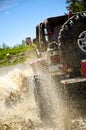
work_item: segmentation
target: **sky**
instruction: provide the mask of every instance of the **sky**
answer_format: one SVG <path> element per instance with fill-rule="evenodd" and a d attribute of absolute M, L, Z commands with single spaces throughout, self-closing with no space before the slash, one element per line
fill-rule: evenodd
<path fill-rule="evenodd" d="M 16 46 L 14 45 L 20 44 L 23 39 L 24 41 L 26 37 L 31 37 L 31 39 L 34 39 L 36 36 L 35 32 L 36 32 L 35 28 L 39 23 L 44 21 L 44 19 L 51 17 L 62 15 L 64 15 L 64 13 L 67 13 L 66 4 L 66 0 L 0 0 L 0 47 L 4 42 L 7 46 L 11 47 Z"/>

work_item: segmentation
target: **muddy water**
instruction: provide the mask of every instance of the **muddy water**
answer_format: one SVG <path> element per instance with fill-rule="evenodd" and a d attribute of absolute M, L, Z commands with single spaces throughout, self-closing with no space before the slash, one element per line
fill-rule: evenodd
<path fill-rule="evenodd" d="M 0 73 L 1 74 L 0 77 L 0 130 L 22 130 L 22 129 L 26 130 L 30 129 L 34 129 L 42 124 L 40 119 L 39 118 L 37 106 L 35 102 L 34 93 L 33 82 L 32 77 L 33 73 L 31 69 L 26 65 L 25 64 L 21 64 L 16 66 L 11 67 L 7 67 L 1 68 Z"/>
<path fill-rule="evenodd" d="M 52 78 L 47 74 L 46 74 L 42 71 L 37 71 L 37 77 L 33 78 L 34 74 L 31 68 L 28 63 L 26 64 L 20 64 L 16 66 L 9 67 L 5 67 L 0 69 L 0 130 L 82 130 L 86 128 L 85 123 L 85 118 L 83 122 L 81 114 L 76 107 L 72 105 L 72 109 L 70 109 L 71 105 L 64 100 L 64 99 L 61 95 L 59 90 L 60 84 L 58 83 L 56 84 Z M 76 115 L 74 119 L 74 116 L 71 115 Z M 37 69 L 41 70 L 40 68 Z"/>

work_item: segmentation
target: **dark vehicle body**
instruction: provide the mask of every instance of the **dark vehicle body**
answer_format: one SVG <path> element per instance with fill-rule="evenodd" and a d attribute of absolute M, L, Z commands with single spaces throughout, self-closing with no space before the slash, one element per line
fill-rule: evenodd
<path fill-rule="evenodd" d="M 46 120 L 47 116 L 49 121 L 51 117 L 48 117 L 48 113 L 51 108 L 48 102 L 47 104 L 43 94 L 46 89 L 45 95 L 47 96 L 51 94 L 47 91 L 50 89 L 49 83 L 55 91 L 58 95 L 60 99 L 62 99 L 68 108 L 68 111 L 71 111 L 71 117 L 72 115 L 75 120 L 76 113 L 74 116 L 73 110 L 79 109 L 77 111 L 81 112 L 83 120 L 85 116 L 86 118 L 86 11 L 82 12 L 78 12 L 74 14 L 73 14 L 71 18 L 68 18 L 68 15 L 59 16 L 55 17 L 48 18 L 36 26 L 36 39 L 35 41 L 37 46 L 36 51 L 38 56 L 37 60 L 31 63 L 31 66 L 33 70 L 35 75 L 34 74 L 35 92 L 37 93 L 37 97 L 36 98 L 39 105 L 40 111 L 44 111 L 43 115 L 41 115 L 41 118 L 45 117 L 44 120 Z M 53 86 L 53 81 L 55 81 L 55 86 Z M 51 101 L 50 97 L 47 98 L 49 99 L 51 103 Z M 41 99 L 43 100 L 40 100 L 40 94 L 41 95 Z M 57 93 L 57 90 L 59 90 L 59 93 Z M 54 95 L 52 99 L 53 101 L 54 99 Z M 43 104 L 45 103 L 46 105 Z"/>
<path fill-rule="evenodd" d="M 73 78 L 80 77 L 85 78 L 86 76 L 86 11 L 82 12 L 78 12 L 72 15 L 72 17 L 68 19 L 68 15 L 66 13 L 66 15 L 54 17 L 48 18 L 36 26 L 36 37 L 37 51 L 40 57 L 45 52 L 47 56 L 47 62 L 50 69 L 50 72 L 59 73 L 57 72 L 64 73 L 64 75 L 68 76 L 68 78 Z"/>

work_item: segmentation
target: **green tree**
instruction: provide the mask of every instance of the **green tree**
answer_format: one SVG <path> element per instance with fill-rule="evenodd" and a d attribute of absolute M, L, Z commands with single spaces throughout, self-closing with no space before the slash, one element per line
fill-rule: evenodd
<path fill-rule="evenodd" d="M 67 8 L 67 11 L 71 5 L 71 8 L 72 6 L 73 12 L 77 12 L 84 11 L 86 10 L 86 0 L 66 0 L 66 4 L 69 5 L 65 8 Z"/>
<path fill-rule="evenodd" d="M 4 43 L 2 43 L 2 48 L 6 50 L 8 48 L 10 48 Z"/>
<path fill-rule="evenodd" d="M 81 4 L 84 11 L 86 11 L 86 0 L 81 0 Z"/>
<path fill-rule="evenodd" d="M 25 46 L 26 44 L 25 40 L 22 40 L 21 43 L 22 46 Z"/>

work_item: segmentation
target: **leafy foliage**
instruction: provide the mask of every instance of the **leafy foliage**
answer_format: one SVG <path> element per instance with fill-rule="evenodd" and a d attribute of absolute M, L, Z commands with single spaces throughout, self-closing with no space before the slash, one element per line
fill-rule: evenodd
<path fill-rule="evenodd" d="M 66 0 L 66 4 L 69 6 L 66 7 L 68 11 L 69 9 L 70 5 L 71 6 L 73 10 L 73 12 L 77 12 L 84 11 L 86 10 L 86 0 Z"/>

